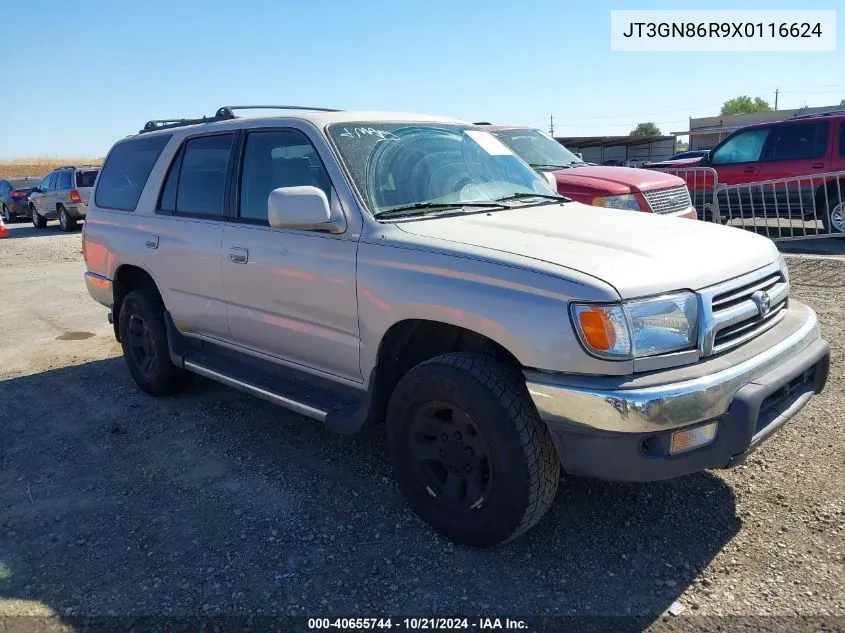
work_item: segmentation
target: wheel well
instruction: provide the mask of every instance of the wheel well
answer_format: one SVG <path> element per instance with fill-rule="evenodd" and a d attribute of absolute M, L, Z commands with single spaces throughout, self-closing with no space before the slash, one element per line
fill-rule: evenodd
<path fill-rule="evenodd" d="M 131 265 L 122 265 L 116 271 L 113 282 L 113 302 L 112 315 L 115 334 L 119 342 L 119 330 L 118 326 L 121 306 L 124 298 L 129 292 L 139 289 L 147 289 L 154 293 L 157 298 L 161 301 L 161 296 L 157 287 L 153 279 L 146 271 L 139 267 Z"/>
<path fill-rule="evenodd" d="M 390 396 L 401 378 L 413 367 L 434 357 L 453 352 L 471 352 L 489 355 L 508 365 L 521 370 L 521 364 L 507 349 L 491 339 L 474 331 L 454 325 L 433 321 L 413 319 L 399 322 L 393 325 L 382 338 L 373 375 L 372 395 L 369 420 L 371 424 L 383 421 Z"/>
<path fill-rule="evenodd" d="M 832 180 L 823 185 L 819 186 L 815 195 L 816 199 L 817 209 L 822 207 L 825 213 L 829 210 L 825 203 L 829 204 L 829 202 L 837 199 L 837 197 L 841 200 L 845 200 L 845 179 Z"/>

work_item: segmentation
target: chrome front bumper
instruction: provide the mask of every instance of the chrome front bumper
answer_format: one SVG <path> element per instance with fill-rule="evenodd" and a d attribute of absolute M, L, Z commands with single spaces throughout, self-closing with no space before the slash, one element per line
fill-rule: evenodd
<path fill-rule="evenodd" d="M 819 341 L 820 337 L 817 315 L 810 307 L 791 300 L 789 310 L 792 320 L 803 320 L 799 327 L 761 352 L 736 364 L 714 372 L 683 380 L 672 380 L 673 375 L 678 375 L 678 370 L 655 372 L 659 383 L 643 387 L 626 388 L 624 384 L 608 388 L 602 386 L 603 378 L 574 381 L 570 377 L 535 371 L 525 371 L 527 387 L 540 416 L 549 424 L 562 425 L 575 430 L 621 433 L 654 433 L 686 426 L 717 418 L 726 413 L 738 391 L 793 359 Z M 762 336 L 777 336 L 778 326 Z M 665 373 L 666 383 L 660 383 L 659 379 Z"/>

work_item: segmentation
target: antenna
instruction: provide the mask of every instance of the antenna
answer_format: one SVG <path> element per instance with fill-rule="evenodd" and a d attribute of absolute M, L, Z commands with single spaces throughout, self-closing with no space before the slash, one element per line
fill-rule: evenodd
<path fill-rule="evenodd" d="M 549 132 L 552 137 L 554 137 L 554 119 L 553 115 L 550 115 L 550 121 Z"/>

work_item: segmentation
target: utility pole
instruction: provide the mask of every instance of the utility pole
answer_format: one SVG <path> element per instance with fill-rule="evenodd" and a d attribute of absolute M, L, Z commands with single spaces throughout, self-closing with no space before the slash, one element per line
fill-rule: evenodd
<path fill-rule="evenodd" d="M 552 137 L 554 137 L 554 119 L 553 115 L 550 115 L 550 123 L 549 132 Z"/>
<path fill-rule="evenodd" d="M 774 110 L 777 111 L 778 107 L 778 97 L 779 89 L 776 89 L 775 91 L 775 95 Z"/>

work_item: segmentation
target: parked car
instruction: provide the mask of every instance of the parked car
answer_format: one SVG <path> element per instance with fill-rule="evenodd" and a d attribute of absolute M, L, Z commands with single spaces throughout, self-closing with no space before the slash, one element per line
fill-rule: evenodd
<path fill-rule="evenodd" d="M 585 204 L 692 218 L 696 216 L 684 179 L 668 174 L 655 178 L 657 172 L 626 168 L 588 165 L 543 131 L 526 127 L 484 125 L 486 129 L 537 171 L 547 174 L 560 194 Z"/>
<path fill-rule="evenodd" d="M 648 168 L 669 167 L 681 170 L 696 167 L 708 167 L 715 171 L 719 184 L 737 185 L 788 178 L 806 177 L 787 186 L 757 187 L 740 192 L 741 200 L 731 200 L 731 215 L 760 215 L 798 218 L 811 216 L 815 208 L 827 232 L 845 233 L 845 177 L 809 180 L 813 176 L 824 173 L 845 171 L 845 112 L 833 113 L 800 117 L 745 127 L 734 132 L 703 157 L 671 162 L 667 165 L 649 165 Z M 721 213 L 727 212 L 729 200 L 723 192 L 719 199 Z M 705 191 L 693 189 L 695 194 L 706 195 Z"/>
<path fill-rule="evenodd" d="M 610 166 L 625 167 L 627 163 L 623 160 L 617 159 L 607 159 L 600 164 L 603 166 Z"/>
<path fill-rule="evenodd" d="M 33 176 L 31 177 L 23 177 L 0 180 L 0 212 L 5 223 L 11 223 L 16 221 L 20 217 L 29 217 L 29 204 L 28 197 L 30 192 L 40 183 L 41 179 Z"/>
<path fill-rule="evenodd" d="M 694 158 L 699 158 L 704 156 L 711 150 L 707 149 L 699 149 L 697 150 L 690 150 L 681 152 L 675 154 L 667 160 L 673 161 Z"/>
<path fill-rule="evenodd" d="M 240 118 L 226 106 L 211 118 L 145 126 L 143 132 L 117 142 L 109 152 L 92 196 L 82 236 L 86 286 L 92 297 L 107 307 L 129 371 L 139 387 L 155 397 L 175 393 L 193 373 L 251 393 L 348 434 L 373 424 L 386 424 L 387 447 L 398 484 L 414 511 L 449 538 L 476 546 L 490 546 L 517 537 L 538 522 L 553 502 L 561 472 L 624 481 L 649 481 L 739 464 L 825 386 L 830 353 L 813 310 L 790 296 L 786 263 L 770 239 L 718 225 L 591 207 L 558 196 L 539 175 L 492 134 L 467 122 L 421 115 L 280 108 L 276 117 Z"/>
<path fill-rule="evenodd" d="M 86 217 L 90 193 L 99 170 L 99 166 L 64 166 L 56 169 L 49 173 L 29 195 L 29 214 L 35 228 L 45 228 L 49 220 L 58 219 L 62 230 L 68 232 L 76 230 L 78 221 Z"/>

